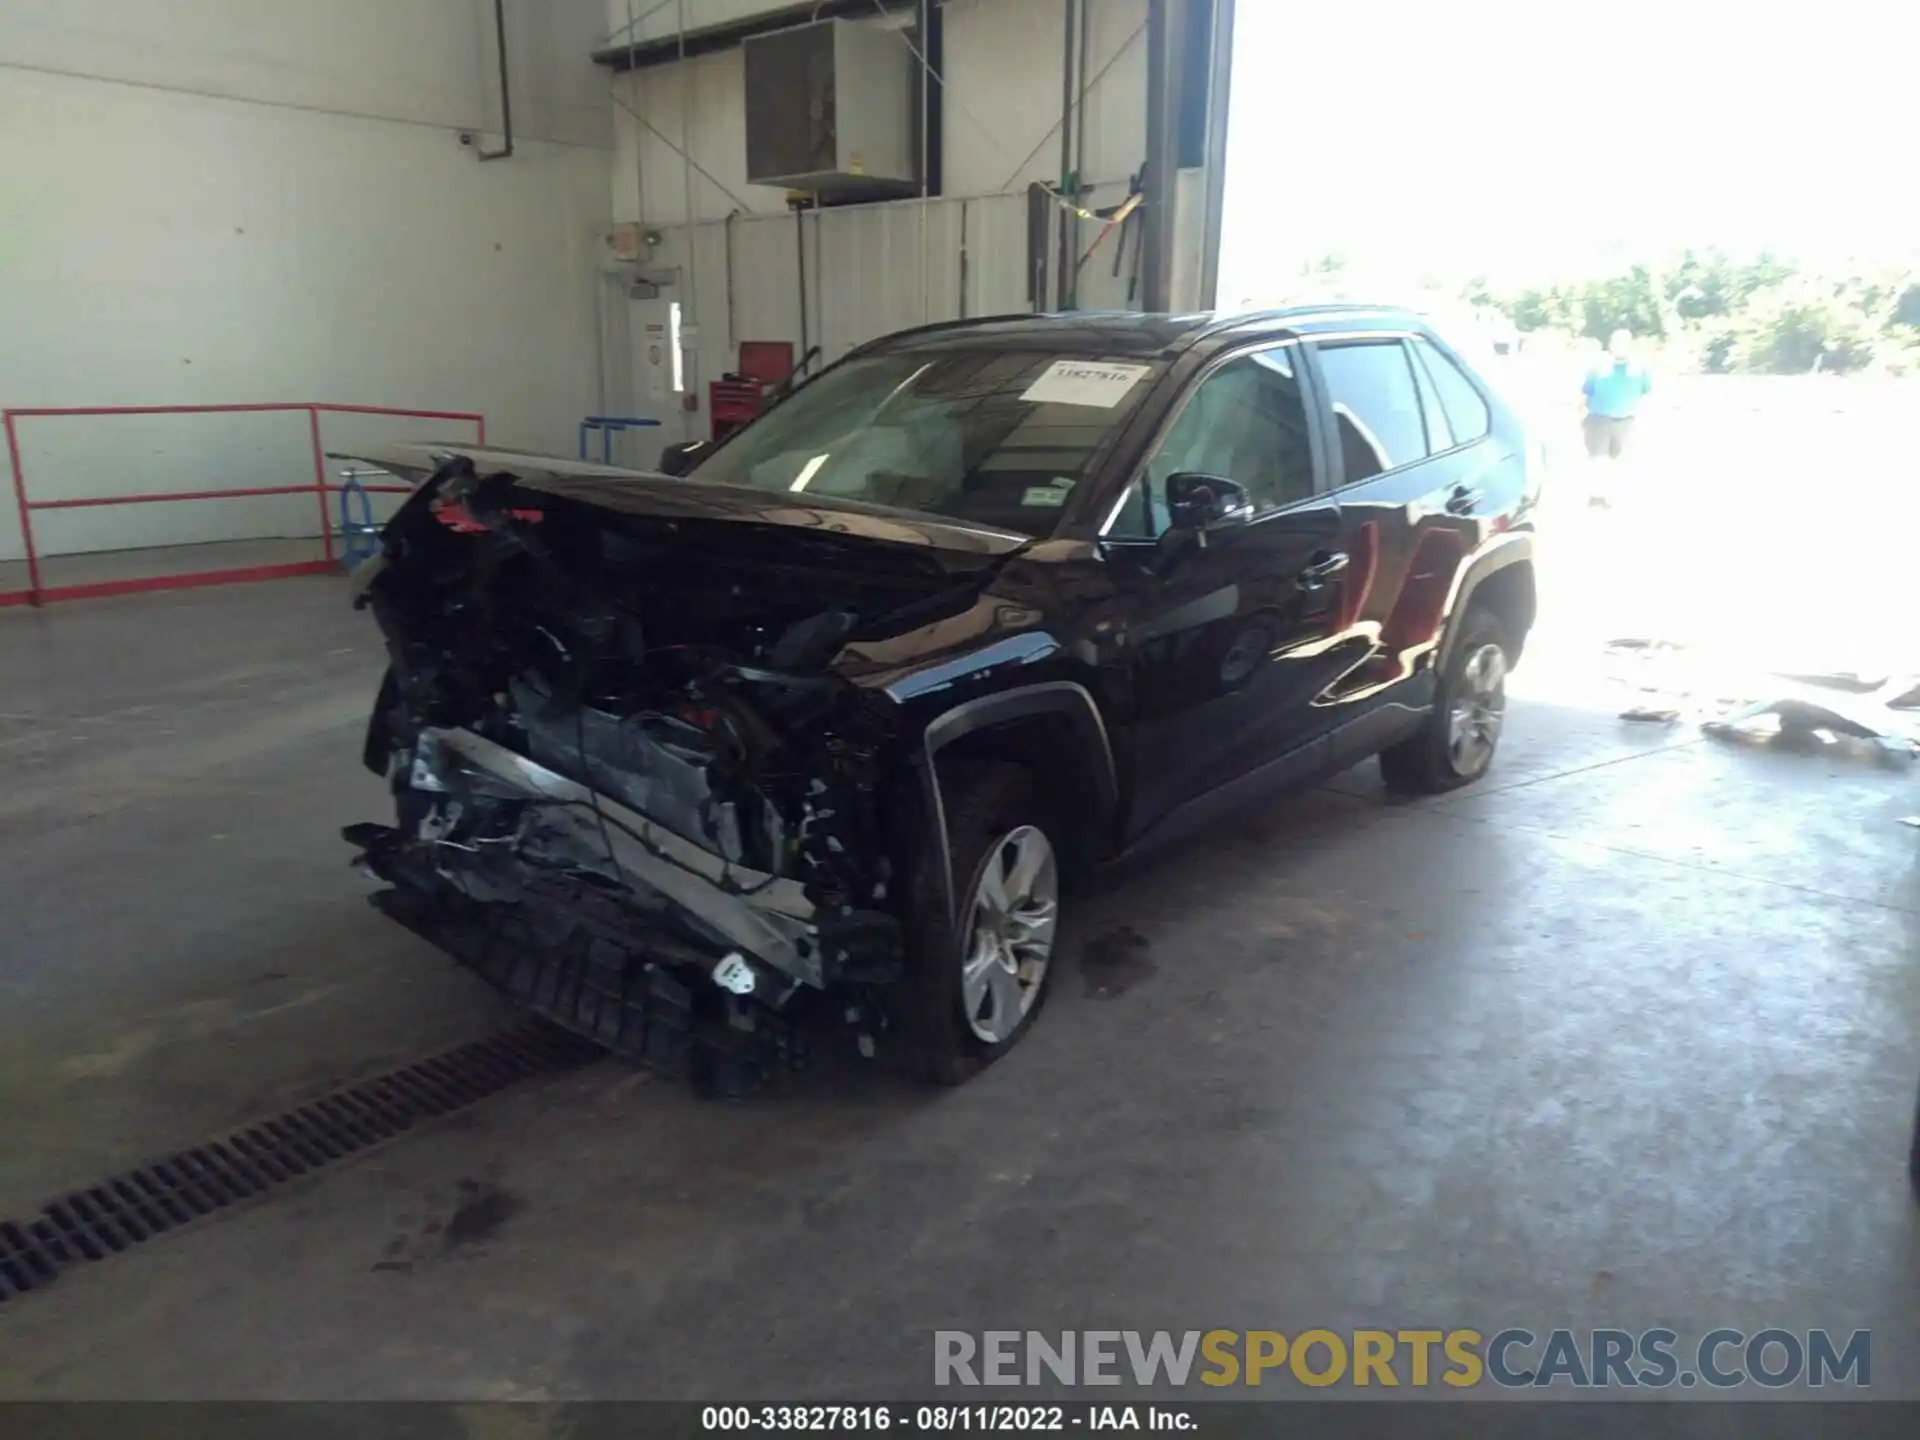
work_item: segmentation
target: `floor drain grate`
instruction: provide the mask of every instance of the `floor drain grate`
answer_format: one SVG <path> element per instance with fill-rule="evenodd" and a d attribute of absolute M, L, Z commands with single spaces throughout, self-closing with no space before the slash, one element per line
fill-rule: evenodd
<path fill-rule="evenodd" d="M 214 1141 L 141 1166 L 45 1204 L 36 1218 L 24 1223 L 0 1221 L 0 1302 L 50 1283 L 65 1268 L 106 1257 L 402 1133 L 418 1123 L 460 1110 L 521 1081 L 569 1070 L 606 1053 L 598 1047 L 542 1022 L 521 1026 L 342 1089 Z"/>

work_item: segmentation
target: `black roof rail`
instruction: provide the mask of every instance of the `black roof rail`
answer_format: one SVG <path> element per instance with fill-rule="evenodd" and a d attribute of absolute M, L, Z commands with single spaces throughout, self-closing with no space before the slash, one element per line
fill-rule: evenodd
<path fill-rule="evenodd" d="M 978 325 L 1041 318 L 1032 312 L 1008 312 L 994 315 L 972 316 L 932 322 L 872 337 L 850 348 L 842 358 L 856 354 L 880 343 L 913 336 L 919 336 Z"/>
<path fill-rule="evenodd" d="M 1202 334 L 1217 335 L 1262 327 L 1285 326 L 1289 322 L 1318 320 L 1348 316 L 1358 319 L 1387 319 L 1422 320 L 1419 314 L 1403 307 L 1330 302 L 1310 305 L 1275 307 L 1220 314 L 1203 330 Z"/>
<path fill-rule="evenodd" d="M 1419 320 L 1420 315 L 1403 307 L 1331 302 L 1310 305 L 1275 307 L 1237 312 L 1149 313 L 1114 309 L 1053 312 L 1018 311 L 934 321 L 870 338 L 850 348 L 842 358 L 865 352 L 872 347 L 905 339 L 998 324 L 1057 320 L 1064 322 L 1090 318 L 1124 319 L 1130 316 L 1163 321 L 1190 319 L 1194 322 L 1181 336 L 1183 342 L 1264 325 L 1285 325 L 1287 321 L 1342 315 Z"/>

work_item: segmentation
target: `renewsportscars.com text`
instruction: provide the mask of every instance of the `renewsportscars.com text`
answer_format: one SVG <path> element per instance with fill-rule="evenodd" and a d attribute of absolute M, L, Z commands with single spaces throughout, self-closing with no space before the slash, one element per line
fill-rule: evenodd
<path fill-rule="evenodd" d="M 935 1331 L 934 1380 L 939 1386 L 1241 1386 L 1472 1387 L 1608 1389 L 1615 1388 L 1870 1387 L 1871 1332 L 1814 1329 L 1713 1330 L 1685 1344 L 1674 1330 L 1558 1329 L 1540 1334 L 1514 1327 L 1487 1334 L 1475 1329 L 1314 1329 L 1287 1333 L 1275 1331 Z"/>

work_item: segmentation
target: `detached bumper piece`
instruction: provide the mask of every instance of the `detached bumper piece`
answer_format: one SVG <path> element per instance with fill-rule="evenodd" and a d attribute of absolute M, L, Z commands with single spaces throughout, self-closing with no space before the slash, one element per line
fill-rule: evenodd
<path fill-rule="evenodd" d="M 369 896 L 374 907 L 468 967 L 526 1009 L 627 1059 L 687 1080 L 701 1093 L 725 1097 L 749 1093 L 806 1063 L 807 1040 L 793 1020 L 765 1004 L 729 991 L 710 978 L 716 960 L 668 932 L 643 929 L 611 898 L 557 879 L 552 895 L 530 889 L 520 902 L 475 902 L 437 871 L 398 832 L 380 825 L 348 826 L 344 837 L 364 850 L 364 866 L 392 886 Z M 778 978 L 763 970 L 769 993 Z"/>

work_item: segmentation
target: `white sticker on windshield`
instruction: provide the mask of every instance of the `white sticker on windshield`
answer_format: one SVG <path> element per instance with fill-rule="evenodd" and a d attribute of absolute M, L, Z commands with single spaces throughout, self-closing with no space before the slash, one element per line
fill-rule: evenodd
<path fill-rule="evenodd" d="M 1150 371 L 1148 365 L 1072 360 L 1061 360 L 1055 362 L 1035 380 L 1021 396 L 1023 400 L 1040 403 L 1057 403 L 1106 408 L 1117 406 L 1133 385 Z"/>
<path fill-rule="evenodd" d="M 1029 487 L 1024 490 L 1021 503 L 1023 507 L 1037 507 L 1056 508 L 1064 506 L 1073 488 L 1073 480 L 1064 478 L 1057 478 L 1048 485 Z"/>

